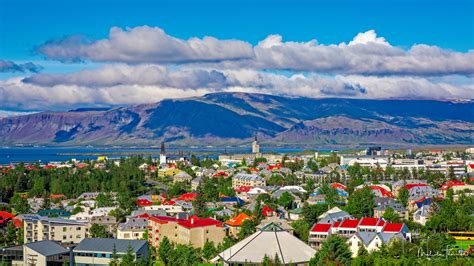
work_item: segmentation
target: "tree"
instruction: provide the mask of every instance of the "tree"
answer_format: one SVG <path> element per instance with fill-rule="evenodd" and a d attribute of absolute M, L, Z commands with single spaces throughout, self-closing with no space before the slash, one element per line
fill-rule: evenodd
<path fill-rule="evenodd" d="M 92 225 L 89 231 L 92 238 L 109 238 L 110 236 L 105 225 L 96 224 L 92 224 Z"/>
<path fill-rule="evenodd" d="M 387 207 L 382 217 L 386 220 L 390 222 L 394 223 L 398 222 L 400 218 L 398 214 L 393 208 L 389 207 Z"/>
<path fill-rule="evenodd" d="M 178 244 L 175 249 L 171 254 L 170 260 L 168 265 L 177 266 L 189 266 L 197 264 L 201 261 L 199 256 L 198 251 L 191 246 L 186 245 Z"/>
<path fill-rule="evenodd" d="M 109 263 L 109 266 L 119 266 L 120 264 L 119 258 L 117 252 L 116 246 L 114 243 L 112 253 L 112 257 Z"/>
<path fill-rule="evenodd" d="M 410 196 L 409 192 L 404 186 L 399 192 L 397 198 L 401 204 L 405 207 L 408 205 L 408 200 Z"/>
<path fill-rule="evenodd" d="M 217 255 L 217 251 L 216 247 L 215 247 L 213 242 L 207 241 L 206 241 L 203 247 L 202 252 L 202 257 L 206 260 L 208 261 L 215 257 Z"/>
<path fill-rule="evenodd" d="M 332 235 L 324 242 L 321 248 L 310 261 L 310 265 L 347 265 L 351 262 L 351 258 L 352 254 L 344 240 L 340 237 L 336 235 Z"/>
<path fill-rule="evenodd" d="M 309 226 L 311 226 L 318 221 L 318 217 L 322 214 L 328 210 L 329 206 L 326 204 L 321 204 L 309 205 L 305 202 L 302 209 L 302 214 L 303 218 Z"/>
<path fill-rule="evenodd" d="M 288 210 L 289 209 L 292 207 L 294 199 L 295 199 L 293 195 L 291 195 L 288 191 L 284 191 L 278 200 L 279 205 L 283 207 Z"/>
<path fill-rule="evenodd" d="M 197 195 L 195 199 L 192 203 L 194 212 L 194 216 L 195 215 L 199 217 L 202 217 L 203 215 L 206 211 L 207 210 L 206 205 L 206 201 L 202 186 L 202 184 L 200 184 L 197 188 L 197 192 L 196 190 Z"/>
<path fill-rule="evenodd" d="M 131 245 L 129 244 L 126 252 L 122 257 L 121 261 L 121 265 L 126 266 L 133 265 L 135 261 L 135 257 L 133 249 Z"/>
<path fill-rule="evenodd" d="M 165 236 L 161 242 L 158 251 L 158 255 L 162 262 L 166 265 L 168 265 L 172 256 L 173 249 L 173 245 L 172 244 L 166 236 Z"/>
<path fill-rule="evenodd" d="M 242 240 L 254 233 L 256 231 L 256 227 L 255 223 L 251 220 L 245 220 L 242 224 L 240 230 L 237 235 L 240 241 L 241 240 Z"/>
<path fill-rule="evenodd" d="M 309 235 L 310 225 L 303 219 L 299 220 L 297 220 L 292 223 L 291 226 L 293 227 L 295 235 L 304 242 L 308 242 L 308 237 Z"/>
<path fill-rule="evenodd" d="M 359 218 L 366 217 L 372 217 L 373 210 L 374 206 L 374 196 L 370 188 L 366 186 L 360 189 L 355 191 L 350 195 L 348 199 L 348 203 L 346 208 L 348 213 L 349 213 L 355 217 Z"/>

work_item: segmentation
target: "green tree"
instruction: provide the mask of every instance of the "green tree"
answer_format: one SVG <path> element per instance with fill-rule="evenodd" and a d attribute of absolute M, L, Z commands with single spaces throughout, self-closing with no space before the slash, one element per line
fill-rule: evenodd
<path fill-rule="evenodd" d="M 248 236 L 249 236 L 255 232 L 256 231 L 256 227 L 255 223 L 251 220 L 245 220 L 242 224 L 240 230 L 237 235 L 240 241 L 241 240 L 242 240 Z"/>
<path fill-rule="evenodd" d="M 202 184 L 200 184 L 197 188 L 197 192 L 196 190 L 197 195 L 195 199 L 192 203 L 194 212 L 194 216 L 195 215 L 199 217 L 203 217 L 207 209 L 206 206 L 206 202 L 205 195 L 203 191 Z"/>
<path fill-rule="evenodd" d="M 206 241 L 203 247 L 202 252 L 202 257 L 207 261 L 211 260 L 213 258 L 217 255 L 217 251 L 216 247 L 215 247 L 213 242 L 207 241 Z"/>
<path fill-rule="evenodd" d="M 300 219 L 293 222 L 291 225 L 293 227 L 295 235 L 304 242 L 308 242 L 308 238 L 309 234 L 310 226 L 304 219 Z"/>
<path fill-rule="evenodd" d="M 199 256 L 198 251 L 191 246 L 186 245 L 178 244 L 175 249 L 170 258 L 169 263 L 168 265 L 177 266 L 189 266 L 197 264 L 201 261 Z"/>
<path fill-rule="evenodd" d="M 289 209 L 292 207 L 294 199 L 295 199 L 293 195 L 291 195 L 288 191 L 284 191 L 278 200 L 278 204 L 288 210 Z"/>
<path fill-rule="evenodd" d="M 408 205 L 409 196 L 410 196 L 409 192 L 404 186 L 398 193 L 397 199 L 398 199 L 401 204 L 405 207 Z"/>
<path fill-rule="evenodd" d="M 387 207 L 382 217 L 386 220 L 390 222 L 395 223 L 399 221 L 400 219 L 399 215 L 398 214 L 393 208 L 389 207 Z"/>
<path fill-rule="evenodd" d="M 344 239 L 336 235 L 332 235 L 324 242 L 321 248 L 310 261 L 310 265 L 349 265 L 351 261 L 352 254 L 344 240 Z"/>
<path fill-rule="evenodd" d="M 367 217 L 372 217 L 374 205 L 374 196 L 370 188 L 366 186 L 360 189 L 355 191 L 350 195 L 348 199 L 348 203 L 346 208 L 347 212 L 354 216 L 358 218 Z"/>
<path fill-rule="evenodd" d="M 168 265 L 170 262 L 170 258 L 172 257 L 173 249 L 174 249 L 173 245 L 166 236 L 165 236 L 161 242 L 158 251 L 158 255 L 162 262 L 166 265 Z"/>
<path fill-rule="evenodd" d="M 134 265 L 135 259 L 135 255 L 132 247 L 129 243 L 126 253 L 122 256 L 121 263 L 121 265 L 126 266 Z"/>
<path fill-rule="evenodd" d="M 110 236 L 105 225 L 96 224 L 92 224 L 92 225 L 90 228 L 89 232 L 92 238 L 109 238 Z"/>
<path fill-rule="evenodd" d="M 113 246 L 112 255 L 111 259 L 109 263 L 109 266 L 119 266 L 120 264 L 119 258 L 117 252 L 116 245 L 114 244 Z"/>

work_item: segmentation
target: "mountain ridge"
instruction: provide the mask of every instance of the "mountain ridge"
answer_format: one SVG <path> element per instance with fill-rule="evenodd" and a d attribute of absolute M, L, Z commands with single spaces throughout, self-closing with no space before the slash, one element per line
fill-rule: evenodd
<path fill-rule="evenodd" d="M 448 144 L 474 144 L 474 103 L 431 100 L 399 100 L 290 97 L 264 94 L 220 92 L 182 99 L 165 99 L 157 103 L 134 105 L 103 110 L 79 108 L 72 112 L 45 112 L 0 119 L 0 145 L 39 144 L 68 146 L 76 145 L 151 145 L 163 140 L 181 144 L 224 145 L 241 143 L 256 135 L 264 142 L 277 144 L 336 145 L 355 145 L 374 141 L 381 144 L 415 144 L 419 145 Z"/>

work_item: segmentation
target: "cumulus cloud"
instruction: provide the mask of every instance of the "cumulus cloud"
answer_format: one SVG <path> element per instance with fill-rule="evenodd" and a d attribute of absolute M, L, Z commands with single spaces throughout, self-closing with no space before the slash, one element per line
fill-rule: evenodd
<path fill-rule="evenodd" d="M 271 35 L 254 47 L 255 55 L 254 60 L 237 63 L 241 66 L 248 64 L 260 69 L 275 69 L 320 72 L 338 74 L 381 75 L 407 75 L 412 76 L 455 75 L 474 75 L 474 50 L 465 53 L 445 50 L 435 46 L 421 45 L 414 45 L 407 50 L 390 45 L 385 39 L 376 35 L 375 31 L 371 30 L 364 33 L 360 33 L 348 44 L 344 43 L 327 45 L 319 44 L 315 39 L 308 42 L 284 42 L 281 35 Z"/>
<path fill-rule="evenodd" d="M 37 74 L 27 78 L 14 77 L 0 82 L 0 97 L 5 108 L 13 110 L 67 110 L 78 107 L 111 106 L 157 102 L 165 98 L 178 98 L 200 96 L 207 93 L 236 91 L 245 92 L 254 92 L 293 96 L 320 97 L 388 98 L 460 98 L 465 99 L 474 98 L 474 79 L 463 77 L 463 82 L 459 83 L 451 82 L 455 77 L 437 80 L 422 77 L 376 76 L 350 75 L 320 75 L 315 73 L 299 74 L 287 74 L 264 72 L 253 69 L 220 69 L 189 67 L 169 68 L 159 65 L 137 65 L 116 64 L 105 65 L 98 69 L 65 74 Z"/>
<path fill-rule="evenodd" d="M 315 39 L 305 42 L 283 41 L 283 37 L 279 35 L 271 35 L 253 47 L 247 42 L 236 40 L 220 40 L 212 37 L 194 38 L 184 40 L 173 37 L 165 33 L 162 29 L 145 26 L 123 30 L 115 27 L 111 29 L 108 39 L 96 40 L 88 40 L 75 36 L 70 37 L 60 41 L 48 42 L 37 50 L 48 58 L 64 61 L 88 60 L 101 62 L 144 63 L 157 63 L 161 64 L 174 63 L 218 63 L 220 67 L 265 69 L 278 70 L 305 71 L 334 74 L 359 75 L 409 75 L 423 76 L 446 75 L 461 75 L 472 76 L 474 72 L 474 51 L 460 52 L 443 49 L 439 47 L 420 44 L 414 45 L 407 50 L 391 45 L 385 38 L 378 36 L 375 31 L 371 30 L 357 34 L 350 42 L 337 44 L 321 44 Z"/>
<path fill-rule="evenodd" d="M 38 65 L 31 62 L 23 63 L 16 63 L 12 61 L 2 60 L 0 58 L 0 73 L 3 72 L 23 72 L 21 73 L 30 72 L 35 72 L 33 73 L 39 72 L 42 68 L 42 67 Z"/>
<path fill-rule="evenodd" d="M 49 42 L 39 47 L 38 51 L 48 58 L 63 61 L 76 61 L 83 60 L 132 63 L 179 63 L 202 62 L 216 62 L 224 60 L 236 60 L 248 58 L 253 56 L 252 46 L 246 42 L 238 40 L 220 40 L 213 37 L 195 38 L 184 40 L 167 35 L 161 28 L 154 27 L 142 26 L 139 27 L 123 29 L 115 27 L 111 28 L 107 39 L 92 41 L 79 36 L 72 36 L 62 40 Z"/>

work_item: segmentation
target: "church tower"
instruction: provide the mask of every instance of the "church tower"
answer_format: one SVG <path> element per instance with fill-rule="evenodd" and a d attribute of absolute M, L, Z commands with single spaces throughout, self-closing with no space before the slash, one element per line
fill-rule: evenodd
<path fill-rule="evenodd" d="M 167 163 L 165 149 L 165 143 L 163 142 L 161 142 L 160 157 L 160 165 L 165 164 Z"/>
<path fill-rule="evenodd" d="M 259 146 L 257 138 L 256 134 L 253 142 L 252 145 L 252 152 L 253 154 L 257 154 L 260 153 Z"/>

